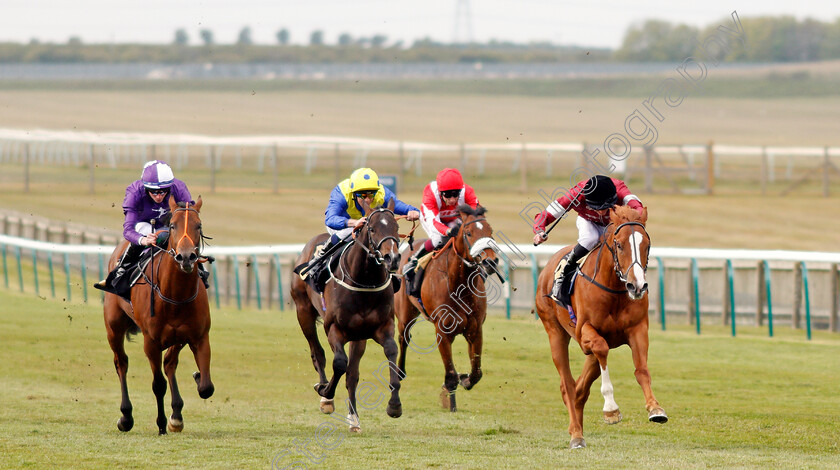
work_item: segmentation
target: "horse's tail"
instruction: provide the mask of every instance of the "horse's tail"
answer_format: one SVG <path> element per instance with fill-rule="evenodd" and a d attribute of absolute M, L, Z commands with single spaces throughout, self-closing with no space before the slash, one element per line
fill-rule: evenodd
<path fill-rule="evenodd" d="M 130 342 L 132 342 L 134 336 L 140 333 L 140 329 L 138 325 L 134 322 L 132 321 L 130 325 L 127 329 L 125 334 L 125 338 Z"/>

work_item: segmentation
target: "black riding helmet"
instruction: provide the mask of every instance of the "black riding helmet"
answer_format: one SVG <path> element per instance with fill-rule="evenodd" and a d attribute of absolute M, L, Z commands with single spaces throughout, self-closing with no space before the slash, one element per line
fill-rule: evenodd
<path fill-rule="evenodd" d="M 617 197 L 616 188 L 610 177 L 603 175 L 597 175 L 590 178 L 587 182 L 583 190 L 587 207 L 593 210 L 599 210 L 613 207 L 617 202 Z"/>

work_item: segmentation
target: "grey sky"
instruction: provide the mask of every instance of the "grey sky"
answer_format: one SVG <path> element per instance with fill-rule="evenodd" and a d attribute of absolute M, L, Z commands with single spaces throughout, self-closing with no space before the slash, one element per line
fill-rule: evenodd
<path fill-rule="evenodd" d="M 77 36 L 87 43 L 131 42 L 170 43 L 177 28 L 185 28 L 192 44 L 199 44 L 199 31 L 206 28 L 213 31 L 217 43 L 233 43 L 244 26 L 251 27 L 253 41 L 259 44 L 276 44 L 275 33 L 282 28 L 289 29 L 293 43 L 307 43 L 312 30 L 322 29 L 327 43 L 334 43 L 341 32 L 347 32 L 355 37 L 385 34 L 391 41 L 403 40 L 408 46 L 416 39 L 428 36 L 438 41 L 449 42 L 455 37 L 457 5 L 469 4 L 473 38 L 481 42 L 494 39 L 522 42 L 547 40 L 555 43 L 617 48 L 628 26 L 652 18 L 703 26 L 720 22 L 736 10 L 740 17 L 787 14 L 800 18 L 810 17 L 824 21 L 833 21 L 840 16 L 840 2 L 815 1 L 740 0 L 667 1 L 663 0 L 576 0 L 572 1 L 536 0 L 205 0 L 186 1 L 174 0 L 3 0 L 0 9 L 0 41 L 28 42 L 32 37 L 44 42 L 66 42 L 69 37 Z M 467 29 L 463 22 L 458 29 L 460 40 L 467 38 Z"/>

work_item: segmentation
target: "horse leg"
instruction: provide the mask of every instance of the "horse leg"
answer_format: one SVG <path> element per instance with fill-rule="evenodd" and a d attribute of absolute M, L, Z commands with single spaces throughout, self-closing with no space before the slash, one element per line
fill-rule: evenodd
<path fill-rule="evenodd" d="M 210 376 L 210 363 L 211 353 L 209 341 L 209 335 L 205 334 L 196 344 L 190 343 L 189 345 L 194 355 L 197 366 L 199 370 L 192 375 L 196 383 L 199 396 L 203 399 L 210 398 L 213 394 L 215 389 Z"/>
<path fill-rule="evenodd" d="M 349 431 L 358 433 L 361 433 L 360 423 L 357 410 L 356 395 L 356 391 L 359 380 L 359 366 L 361 358 L 365 352 L 367 340 L 350 342 L 349 353 L 349 358 L 347 366 L 346 387 L 348 392 L 349 410 L 347 421 L 349 424 Z"/>
<path fill-rule="evenodd" d="M 408 347 L 411 340 L 411 329 L 402 321 L 398 321 L 398 333 L 400 342 L 399 345 L 399 352 L 397 365 L 402 373 L 400 376 L 400 380 L 405 377 L 406 373 L 405 364 L 406 356 Z M 408 323 L 412 324 L 415 322 L 411 321 Z"/>
<path fill-rule="evenodd" d="M 646 408 L 649 414 L 649 420 L 653 422 L 664 423 L 669 420 L 664 410 L 659 404 L 652 391 L 650 374 L 647 366 L 648 346 L 647 324 L 635 328 L 628 336 L 628 343 L 631 349 L 635 370 L 635 378 L 642 388 L 646 403 Z"/>
<path fill-rule="evenodd" d="M 164 371 L 169 382 L 170 387 L 172 414 L 169 419 L 167 425 L 168 432 L 181 432 L 184 426 L 181 412 L 183 408 L 184 403 L 179 391 L 175 374 L 179 361 L 179 354 L 185 344 L 171 346 L 164 355 Z"/>
<path fill-rule="evenodd" d="M 481 369 L 481 355 L 483 342 L 482 327 L 479 325 L 476 332 L 472 332 L 471 334 L 465 335 L 468 345 L 468 352 L 470 359 L 471 371 L 468 377 L 465 373 L 460 375 L 460 384 L 468 391 L 479 382 L 483 375 Z"/>
<path fill-rule="evenodd" d="M 332 348 L 334 354 L 333 365 L 333 375 L 327 384 L 316 384 L 315 389 L 321 397 L 333 400 L 338 383 L 342 376 L 346 373 L 348 365 L 348 357 L 344 350 L 344 345 L 347 341 L 343 335 L 334 324 L 330 329 L 328 335 L 328 340 Z"/>
<path fill-rule="evenodd" d="M 385 355 L 388 360 L 389 378 L 389 387 L 391 391 L 391 395 L 386 412 L 391 418 L 399 418 L 402 414 L 402 408 L 399 393 L 401 386 L 401 381 L 404 377 L 404 372 L 396 364 L 398 357 L 398 347 L 393 337 L 393 325 L 379 329 L 375 339 L 382 346 Z M 377 371 L 377 376 L 381 378 L 380 372 L 382 368 L 381 364 Z"/>
<path fill-rule="evenodd" d="M 440 340 L 438 344 L 439 351 L 442 359 L 445 371 L 445 380 L 440 394 L 441 406 L 448 409 L 452 412 L 457 411 L 455 394 L 459 381 L 459 377 L 455 368 L 452 356 L 451 343 L 451 338 L 447 335 L 440 335 Z"/>
<path fill-rule="evenodd" d="M 549 342 L 553 361 L 561 379 L 561 394 L 569 414 L 569 427 L 568 431 L 571 437 L 570 448 L 574 449 L 586 447 L 582 432 L 582 416 L 579 420 L 575 404 L 575 382 L 570 368 L 568 348 L 571 337 L 553 318 L 549 320 L 542 320 L 549 338 Z"/>
<path fill-rule="evenodd" d="M 164 410 L 164 398 L 167 386 L 166 380 L 162 371 L 162 353 L 161 349 L 146 337 L 144 344 L 144 351 L 150 363 L 153 376 L 152 390 L 156 398 L 157 408 L 158 412 L 156 422 L 158 426 L 160 436 L 167 433 L 166 428 L 167 420 Z"/>
<path fill-rule="evenodd" d="M 581 330 L 581 348 L 593 355 L 594 359 L 588 357 L 578 384 L 578 393 L 581 393 L 581 388 L 585 387 L 588 391 L 599 372 L 602 378 L 601 393 L 604 399 L 603 415 L 605 421 L 609 424 L 617 424 L 621 419 L 621 414 L 618 406 L 614 399 L 614 390 L 609 375 L 607 361 L 609 346 L 602 336 L 589 324 L 585 324 Z M 600 370 L 595 372 L 596 362 Z M 585 399 L 581 405 L 582 410 Z"/>
<path fill-rule="evenodd" d="M 109 304 L 107 296 L 106 299 L 106 321 L 107 337 L 111 348 L 114 353 L 114 364 L 120 382 L 121 394 L 121 403 L 120 408 L 122 415 L 118 421 L 117 425 L 119 430 L 126 433 L 132 429 L 134 422 L 132 414 L 133 408 L 129 398 L 127 383 L 128 356 L 126 355 L 124 347 L 125 335 L 128 327 L 127 322 L 132 321 L 124 316 L 122 311 L 112 310 L 109 313 Z M 111 305 L 114 309 L 119 307 Z M 115 319 L 110 319 L 114 316 L 118 317 Z"/>
<path fill-rule="evenodd" d="M 319 382 L 315 386 L 325 386 L 328 382 L 325 372 L 326 363 L 325 352 L 318 339 L 316 321 L 318 315 L 311 303 L 305 305 L 296 303 L 298 321 L 302 331 L 310 347 L 310 354 L 313 365 L 319 376 Z M 322 400 L 321 411 L 325 413 L 331 413 L 335 410 L 332 400 Z"/>

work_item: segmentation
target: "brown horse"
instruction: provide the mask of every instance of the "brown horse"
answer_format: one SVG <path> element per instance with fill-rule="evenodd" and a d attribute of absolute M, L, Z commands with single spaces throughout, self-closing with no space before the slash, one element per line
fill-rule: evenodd
<path fill-rule="evenodd" d="M 291 294 L 296 306 L 298 321 L 310 347 L 312 361 L 320 381 L 313 387 L 321 397 L 321 412 L 333 413 L 335 391 L 342 375 L 347 374 L 346 383 L 349 399 L 349 413 L 347 419 L 351 432 L 361 432 L 356 403 L 356 390 L 359 380 L 359 364 L 369 338 L 383 346 L 390 374 L 389 385 L 391 395 L 386 411 L 389 416 L 396 418 L 403 414 L 399 394 L 401 373 L 396 367 L 398 348 L 394 338 L 394 290 L 392 284 L 392 274 L 396 272 L 400 258 L 398 225 L 393 211 L 394 203 L 392 198 L 387 208 L 372 209 L 364 203 L 366 223 L 355 232 L 355 237 L 328 266 L 330 277 L 324 289 L 323 298 L 297 275 L 292 275 Z M 317 336 L 316 323 L 319 318 L 323 320 L 323 327 L 334 354 L 332 378 L 328 381 L 325 374 L 326 358 Z M 323 233 L 313 238 L 306 244 L 297 264 L 305 263 L 311 258 L 317 245 L 326 241 L 329 235 Z M 349 359 L 343 346 L 350 342 Z M 381 365 L 377 373 L 383 373 Z"/>
<path fill-rule="evenodd" d="M 204 285 L 199 277 L 196 263 L 202 260 L 200 252 L 202 237 L 201 221 L 198 216 L 203 202 L 200 197 L 195 205 L 176 205 L 171 197 L 168 247 L 155 254 L 144 270 L 142 279 L 131 290 L 131 304 L 113 293 L 105 293 L 104 316 L 108 340 L 114 353 L 114 363 L 120 380 L 122 399 L 120 408 L 122 415 L 117 424 L 120 431 L 126 432 L 133 428 L 132 405 L 129 399 L 127 384 L 128 359 L 124 347 L 124 339 L 142 330 L 144 341 L 144 351 L 150 363 L 153 374 L 152 388 L 156 398 L 158 414 L 156 421 L 160 434 L 166 434 L 167 428 L 174 433 L 183 430 L 182 410 L 183 406 L 175 375 L 179 352 L 188 344 L 194 355 L 199 371 L 194 374 L 199 396 L 205 399 L 213 395 L 214 389 L 210 376 L 210 354 L 209 331 L 211 322 L 207 295 Z M 165 415 L 163 403 L 167 382 L 161 370 L 161 354 L 166 350 L 163 364 L 172 394 L 172 414 L 168 421 Z M 129 242 L 123 240 L 114 251 L 109 262 L 109 269 L 113 269 Z"/>
<path fill-rule="evenodd" d="M 610 349 L 626 344 L 631 348 L 636 378 L 643 391 L 650 422 L 664 423 L 669 419 L 653 395 L 647 363 L 648 347 L 648 304 L 646 272 L 651 241 L 645 229 L 647 207 L 641 213 L 622 205 L 610 210 L 610 222 L 599 244 L 585 261 L 578 274 L 582 279 L 576 280 L 576 287 L 571 297 L 572 316 L 567 309 L 559 307 L 548 295 L 553 287 L 555 267 L 571 247 L 566 247 L 554 255 L 540 274 L 536 296 L 536 308 L 549 338 L 553 361 L 561 377 L 562 397 L 568 409 L 570 421 L 571 448 L 586 447 L 583 435 L 583 412 L 593 381 L 602 375 L 601 392 L 605 401 L 603 410 L 605 421 L 612 425 L 622 420 L 619 408 L 614 399 L 607 364 L 607 356 Z M 575 383 L 570 369 L 568 348 L 571 336 L 575 338 L 586 357 L 581 375 Z"/>
<path fill-rule="evenodd" d="M 485 290 L 485 278 L 495 270 L 497 260 L 492 228 L 484 216 L 485 208 L 480 206 L 475 210 L 465 204 L 458 209 L 462 223 L 458 231 L 443 248 L 436 253 L 425 268 L 426 277 L 421 287 L 422 306 L 414 297 L 407 296 L 407 285 L 397 294 L 396 309 L 399 326 L 400 349 L 399 367 L 404 373 L 406 352 L 411 345 L 411 329 L 421 312 L 427 320 L 434 323 L 438 347 L 445 370 L 444 384 L 441 391 L 441 405 L 453 412 L 457 410 L 455 392 L 459 383 L 468 391 L 482 378 L 481 357 L 483 338 L 482 327 L 486 316 L 487 294 Z M 458 375 L 452 357 L 451 343 L 459 333 L 467 340 L 471 367 L 471 373 Z"/>

